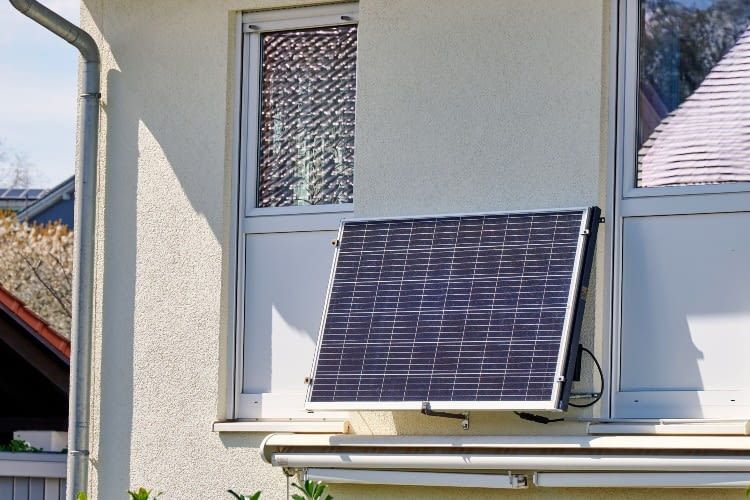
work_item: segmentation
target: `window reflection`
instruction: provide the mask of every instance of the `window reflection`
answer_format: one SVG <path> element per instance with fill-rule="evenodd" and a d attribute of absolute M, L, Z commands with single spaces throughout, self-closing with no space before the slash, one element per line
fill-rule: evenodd
<path fill-rule="evenodd" d="M 640 4 L 637 187 L 649 187 L 750 181 L 750 28 L 750 0 L 641 0 Z"/>

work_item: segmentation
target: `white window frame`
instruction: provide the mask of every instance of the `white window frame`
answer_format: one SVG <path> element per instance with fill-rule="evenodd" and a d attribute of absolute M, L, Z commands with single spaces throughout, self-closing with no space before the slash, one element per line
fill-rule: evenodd
<path fill-rule="evenodd" d="M 630 132 L 636 130 L 638 118 L 636 106 L 638 85 L 639 29 L 639 0 L 619 0 L 619 51 L 620 75 L 619 109 L 622 120 L 620 139 L 622 146 L 618 173 L 622 188 L 622 197 L 626 199 L 633 198 L 670 196 L 719 194 L 750 191 L 750 182 L 737 182 L 714 184 L 653 187 L 636 187 L 636 157 L 637 153 L 636 134 Z"/>
<path fill-rule="evenodd" d="M 235 163 L 237 167 L 234 175 L 232 203 L 236 210 L 232 229 L 233 267 L 230 271 L 233 285 L 233 297 L 231 301 L 232 337 L 228 368 L 227 414 L 228 418 L 270 421 L 345 419 L 346 413 L 312 414 L 304 411 L 304 399 L 298 400 L 285 394 L 248 394 L 242 392 L 243 385 L 245 284 L 245 239 L 252 234 L 337 230 L 341 219 L 354 211 L 354 203 L 279 207 L 256 207 L 258 164 L 260 96 L 260 35 L 264 32 L 327 26 L 356 24 L 358 19 L 358 4 L 339 4 L 242 13 L 237 19 L 236 67 L 235 114 Z M 271 411 L 258 411 L 258 401 L 272 407 Z M 312 359 L 303 362 L 312 364 Z"/>
<path fill-rule="evenodd" d="M 621 368 L 621 319 L 623 260 L 623 223 L 625 218 L 681 214 L 748 212 L 750 208 L 749 200 L 750 182 L 658 187 L 636 187 L 636 145 L 638 65 L 639 21 L 639 0 L 616 0 L 612 6 L 612 45 L 610 53 L 610 150 L 614 152 L 610 160 L 608 188 L 607 221 L 607 272 L 609 312 L 607 324 L 611 325 L 610 341 L 605 343 L 609 351 L 609 372 L 607 392 L 609 396 L 609 417 L 621 419 L 646 419 L 669 418 L 669 415 L 641 414 L 622 397 L 619 388 Z M 725 405 L 727 396 L 719 391 L 644 391 L 630 393 L 629 397 L 639 399 L 644 406 L 654 411 L 663 411 L 683 405 L 688 393 L 694 401 L 692 409 L 704 412 L 703 420 L 747 418 L 743 409 Z M 730 391 L 743 401 L 750 400 L 750 391 Z"/>

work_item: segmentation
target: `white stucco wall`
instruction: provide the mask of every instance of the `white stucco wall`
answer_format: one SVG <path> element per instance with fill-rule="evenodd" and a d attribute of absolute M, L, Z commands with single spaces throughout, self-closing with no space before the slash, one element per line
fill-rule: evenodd
<path fill-rule="evenodd" d="M 228 317 L 231 195 L 235 11 L 315 3 L 283 0 L 216 0 L 199 2 L 127 0 L 84 0 L 83 23 L 101 44 L 103 59 L 102 157 L 100 177 L 98 268 L 92 444 L 92 486 L 100 499 L 123 498 L 128 487 L 141 485 L 163 491 L 166 499 L 222 498 L 230 487 L 248 492 L 263 489 L 265 499 L 284 497 L 285 481 L 280 471 L 262 463 L 257 452 L 262 434 L 213 434 L 211 422 L 225 418 L 226 365 L 230 342 Z M 360 5 L 355 197 L 358 215 L 475 211 L 604 204 L 606 161 L 606 48 L 609 8 L 602 0 L 429 0 L 363 0 Z M 363 433 L 459 433 L 455 422 L 403 413 L 367 413 L 352 416 L 356 431 Z M 485 498 L 491 494 L 477 489 L 448 492 L 422 488 L 368 488 L 339 486 L 332 489 L 337 498 L 431 498 L 435 496 Z M 500 414 L 474 415 L 471 433 L 582 433 L 581 425 L 537 426 Z M 654 492 L 630 491 L 530 490 L 535 497 L 580 497 L 645 498 Z M 589 346 L 595 328 L 601 333 L 601 308 L 589 307 L 585 330 Z"/>

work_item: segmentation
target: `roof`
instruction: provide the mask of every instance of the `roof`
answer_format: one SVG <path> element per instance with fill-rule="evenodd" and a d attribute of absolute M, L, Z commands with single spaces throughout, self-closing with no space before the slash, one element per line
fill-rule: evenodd
<path fill-rule="evenodd" d="M 750 181 L 750 79 L 750 28 L 741 35 L 736 43 L 713 68 L 696 90 L 677 108 L 660 123 L 639 151 L 639 185 L 643 187 L 729 182 Z"/>
<path fill-rule="evenodd" d="M 23 430 L 66 430 L 68 426 L 68 403 L 70 384 L 70 342 L 61 336 L 44 321 L 26 307 L 24 303 L 7 290 L 0 286 L 0 402 L 0 434 Z"/>
<path fill-rule="evenodd" d="M 75 176 L 72 176 L 49 190 L 44 192 L 44 195 L 40 197 L 34 202 L 18 212 L 17 216 L 19 220 L 24 221 L 32 219 L 46 210 L 53 205 L 69 196 L 75 192 Z"/>
<path fill-rule="evenodd" d="M 32 311 L 19 299 L 6 289 L 0 286 L 0 308 L 7 313 L 31 335 L 33 335 L 54 352 L 66 360 L 70 359 L 71 346 L 70 341 L 61 335 L 56 331 L 45 321 Z"/>

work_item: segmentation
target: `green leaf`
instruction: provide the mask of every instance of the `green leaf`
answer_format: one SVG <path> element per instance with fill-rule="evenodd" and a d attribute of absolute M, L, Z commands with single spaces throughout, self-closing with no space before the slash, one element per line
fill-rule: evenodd
<path fill-rule="evenodd" d="M 321 481 L 305 480 L 302 485 L 295 483 L 291 485 L 305 495 L 300 495 L 296 494 L 291 497 L 295 500 L 322 500 L 326 489 L 328 486 Z M 332 495 L 327 495 L 324 500 L 333 500 Z"/>
<path fill-rule="evenodd" d="M 306 489 L 302 486 L 296 483 L 292 483 L 292 486 L 300 491 L 307 496 L 307 493 Z M 305 500 L 305 497 L 300 497 L 303 499 L 301 500 Z"/>
<path fill-rule="evenodd" d="M 147 490 L 141 486 L 139 489 L 134 491 L 133 490 L 127 491 L 132 500 L 153 500 L 164 494 L 163 492 L 159 492 L 153 495 L 151 494 L 153 490 Z"/>
<path fill-rule="evenodd" d="M 321 497 L 326 487 L 326 485 L 321 482 L 317 482 L 314 486 L 313 491 L 313 499 L 317 499 Z"/>
<path fill-rule="evenodd" d="M 83 491 L 79 491 L 76 495 L 76 500 L 88 500 L 88 498 L 87 493 Z"/>
<path fill-rule="evenodd" d="M 246 495 L 240 494 L 230 489 L 226 491 L 228 492 L 234 496 L 237 500 L 256 500 L 260 499 L 261 491 L 257 491 L 251 495 Z"/>

